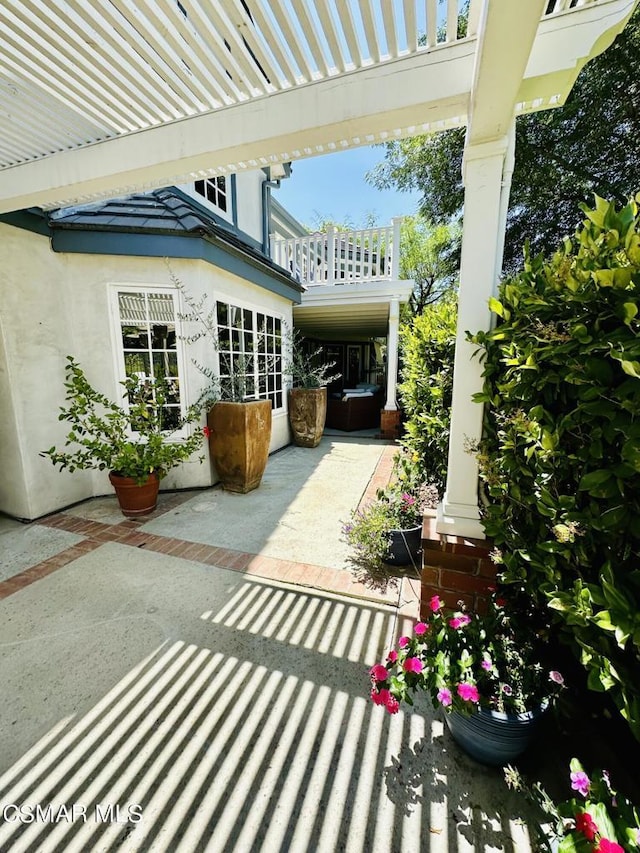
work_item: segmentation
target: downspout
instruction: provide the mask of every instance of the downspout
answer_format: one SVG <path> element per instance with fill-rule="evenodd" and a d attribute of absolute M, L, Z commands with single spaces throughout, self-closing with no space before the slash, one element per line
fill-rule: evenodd
<path fill-rule="evenodd" d="M 262 184 L 262 229 L 263 235 L 262 246 L 262 250 L 266 257 L 270 257 L 270 238 L 269 229 L 271 202 L 271 188 L 280 188 L 281 184 L 280 179 L 274 181 L 269 179 L 265 179 Z"/>

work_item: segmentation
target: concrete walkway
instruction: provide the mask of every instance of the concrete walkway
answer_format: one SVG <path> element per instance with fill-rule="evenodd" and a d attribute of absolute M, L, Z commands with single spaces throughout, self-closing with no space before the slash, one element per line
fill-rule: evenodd
<path fill-rule="evenodd" d="M 139 521 L 122 520 L 113 498 L 96 499 L 27 526 L 4 519 L 0 525 L 0 851 L 210 851 L 377 852 L 394 851 L 530 851 L 524 804 L 506 789 L 500 771 L 484 768 L 462 755 L 426 702 L 391 717 L 368 701 L 368 668 L 383 657 L 394 638 L 410 629 L 417 614 L 418 582 L 399 577 L 382 586 L 353 575 L 339 530 L 351 510 L 387 481 L 394 447 L 377 441 L 326 436 L 317 451 L 290 447 L 271 457 L 262 487 L 248 496 L 231 495 L 218 490 L 162 495 L 156 513 Z"/>

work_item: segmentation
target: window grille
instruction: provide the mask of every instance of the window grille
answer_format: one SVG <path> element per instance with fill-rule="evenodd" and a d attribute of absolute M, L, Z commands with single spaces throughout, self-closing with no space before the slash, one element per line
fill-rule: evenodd
<path fill-rule="evenodd" d="M 153 291 L 118 291 L 118 300 L 121 349 L 125 376 L 137 376 L 140 382 L 148 383 L 151 389 L 157 380 L 162 379 L 167 381 L 167 402 L 164 408 L 163 421 L 167 430 L 175 430 L 179 425 L 184 409 L 180 391 L 180 376 L 177 345 L 177 317 L 173 294 Z"/>
<path fill-rule="evenodd" d="M 282 343 L 282 323 L 280 319 L 271 315 L 236 306 L 230 303 L 216 302 L 216 311 L 221 389 L 236 398 L 271 399 L 273 409 L 281 409 L 284 405 Z"/>

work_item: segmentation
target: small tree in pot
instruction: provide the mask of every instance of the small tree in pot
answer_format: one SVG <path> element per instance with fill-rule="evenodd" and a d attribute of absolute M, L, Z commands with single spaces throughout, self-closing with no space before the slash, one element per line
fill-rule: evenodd
<path fill-rule="evenodd" d="M 290 359 L 285 369 L 292 381 L 288 396 L 289 420 L 295 443 L 303 447 L 315 447 L 320 443 L 326 419 L 327 385 L 340 378 L 341 374 L 330 374 L 330 370 L 335 366 L 335 362 L 323 361 L 323 350 L 321 346 L 314 349 L 308 346 L 302 334 L 296 329 L 290 333 Z"/>
<path fill-rule="evenodd" d="M 204 340 L 211 348 L 213 365 L 192 359 L 193 363 L 206 379 L 209 385 L 201 395 L 199 402 L 208 411 L 209 443 L 210 456 L 223 488 L 236 493 L 246 493 L 259 487 L 268 461 L 272 424 L 272 401 L 259 392 L 256 371 L 260 356 L 264 362 L 264 369 L 268 371 L 276 356 L 265 351 L 265 330 L 261 328 L 251 333 L 251 343 L 241 351 L 221 345 L 215 302 L 208 308 L 206 292 L 198 301 L 188 293 L 182 283 L 174 274 L 170 273 L 171 281 L 182 293 L 188 311 L 180 316 L 194 331 L 183 338 L 189 345 Z"/>
<path fill-rule="evenodd" d="M 93 388 L 82 369 L 72 356 L 67 356 L 65 381 L 67 408 L 62 407 L 58 420 L 70 422 L 71 427 L 64 445 L 73 449 L 60 451 L 53 446 L 39 455 L 51 458 L 52 463 L 70 471 L 95 469 L 108 471 L 125 516 L 135 516 L 145 514 L 155 509 L 160 480 L 170 469 L 187 460 L 202 444 L 204 430 L 198 429 L 185 438 L 175 436 L 177 430 L 201 420 L 201 406 L 195 403 L 187 411 L 186 416 L 170 426 L 166 423 L 173 390 L 172 380 L 161 377 L 151 380 L 130 376 L 123 383 L 125 404 L 118 404 Z"/>

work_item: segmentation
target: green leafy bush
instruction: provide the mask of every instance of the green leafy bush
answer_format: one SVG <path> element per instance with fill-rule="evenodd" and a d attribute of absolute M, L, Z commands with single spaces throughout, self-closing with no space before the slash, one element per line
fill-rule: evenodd
<path fill-rule="evenodd" d="M 586 218 L 571 240 L 547 262 L 526 252 L 523 272 L 501 284 L 499 300 L 491 300 L 491 309 L 500 317 L 496 329 L 472 337 L 484 350 L 484 391 L 475 398 L 486 405 L 486 436 L 478 452 L 489 501 L 484 514 L 484 527 L 497 546 L 496 559 L 502 563 L 502 579 L 523 589 L 532 599 L 551 608 L 588 672 L 589 687 L 608 691 L 640 740 L 640 325 L 637 318 L 640 287 L 640 242 L 638 209 L 635 201 L 620 209 L 598 197 L 594 209 L 583 206 Z"/>
<path fill-rule="evenodd" d="M 175 399 L 173 381 L 163 377 L 144 381 L 133 375 L 120 383 L 124 390 L 121 404 L 114 402 L 93 388 L 81 367 L 72 356 L 67 356 L 65 381 L 67 408 L 62 407 L 58 419 L 71 425 L 64 444 L 71 450 L 58 450 L 53 446 L 39 455 L 47 457 L 61 470 L 106 470 L 135 479 L 138 484 L 145 482 L 151 473 L 156 473 L 160 479 L 172 468 L 189 459 L 201 446 L 208 429 L 198 427 L 187 437 L 176 436 L 177 430 L 188 424 L 199 424 L 202 408 L 197 404 L 191 405 L 178 423 L 174 422 L 174 411 L 166 407 L 170 400 Z"/>
<path fill-rule="evenodd" d="M 399 330 L 402 363 L 401 382 L 398 387 L 402 407 L 405 413 L 405 435 L 402 443 L 414 456 L 420 467 L 425 482 L 435 485 L 441 493 L 445 490 L 452 390 L 457 310 L 456 296 L 452 294 L 427 307 L 422 314 L 416 316 Z"/>

